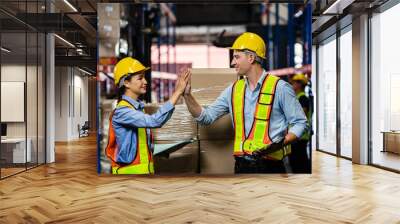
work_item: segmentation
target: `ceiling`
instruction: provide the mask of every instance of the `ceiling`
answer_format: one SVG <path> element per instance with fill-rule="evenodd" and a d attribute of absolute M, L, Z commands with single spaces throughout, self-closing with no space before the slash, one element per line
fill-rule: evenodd
<path fill-rule="evenodd" d="M 386 3 L 389 0 L 333 0 L 328 2 L 330 4 L 320 5 L 315 5 L 313 13 L 312 29 L 313 41 L 315 44 L 326 38 L 332 35 L 336 32 L 336 29 L 341 29 L 350 24 L 353 17 L 370 12 L 375 12 L 374 10 Z"/>
<path fill-rule="evenodd" d="M 90 69 L 96 71 L 96 48 L 97 4 L 97 0 L 49 0 L 47 6 L 44 0 L 1 0 L 0 11 L 0 22 L 2 33 L 2 45 L 11 50 L 7 55 L 9 60 L 20 61 L 25 59 L 24 55 L 33 56 L 44 46 L 37 45 L 36 34 L 41 33 L 48 32 L 57 34 L 60 38 L 55 38 L 55 43 L 56 65 L 88 66 L 91 63 Z M 70 45 L 61 39 L 63 39 L 75 46 Z M 43 41 L 43 38 L 38 39 Z"/>

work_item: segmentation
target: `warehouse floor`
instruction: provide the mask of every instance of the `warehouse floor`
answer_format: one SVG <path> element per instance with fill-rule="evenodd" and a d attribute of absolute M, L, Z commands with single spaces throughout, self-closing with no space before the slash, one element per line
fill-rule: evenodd
<path fill-rule="evenodd" d="M 83 222 L 100 223 L 244 223 L 254 222 L 267 223 L 273 222 L 286 223 L 331 223 L 344 222 L 395 223 L 400 221 L 400 194 L 400 179 L 398 174 L 367 166 L 354 165 L 349 161 L 318 152 L 313 153 L 313 175 L 245 175 L 237 176 L 145 177 L 96 175 L 96 141 L 93 136 L 73 142 L 56 144 L 56 163 L 42 166 L 0 181 L 0 223 L 45 222 L 60 222 L 79 223 Z"/>

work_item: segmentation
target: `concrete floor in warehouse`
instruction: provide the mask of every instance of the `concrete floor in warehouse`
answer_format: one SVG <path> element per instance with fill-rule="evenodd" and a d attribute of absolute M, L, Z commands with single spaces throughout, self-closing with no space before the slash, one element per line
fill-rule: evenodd
<path fill-rule="evenodd" d="M 349 161 L 319 152 L 313 153 L 313 175 L 251 175 L 229 176 L 187 176 L 183 177 L 171 176 L 144 177 L 97 175 L 96 170 L 97 153 L 95 137 L 91 136 L 77 141 L 56 144 L 56 163 L 42 166 L 0 181 L 0 223 L 41 223 L 45 222 L 56 223 L 60 222 L 75 223 L 87 222 L 94 223 L 247 223 L 251 222 L 266 223 L 334 223 L 342 222 L 351 223 L 359 222 L 366 223 L 400 223 L 400 218 L 400 192 L 400 179 L 398 174 L 373 167 L 353 164 Z"/>

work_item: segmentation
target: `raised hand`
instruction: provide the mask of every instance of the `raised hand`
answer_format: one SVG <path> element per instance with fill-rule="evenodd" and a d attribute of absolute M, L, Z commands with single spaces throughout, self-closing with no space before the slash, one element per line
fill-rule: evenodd
<path fill-rule="evenodd" d="M 188 69 L 186 69 L 180 74 L 176 83 L 175 90 L 175 92 L 179 93 L 179 95 L 182 95 L 184 93 L 188 83 L 191 74 Z"/>
<path fill-rule="evenodd" d="M 191 93 L 191 71 L 190 69 L 186 70 L 188 71 L 189 75 L 188 83 L 187 83 L 184 93 L 184 95 L 190 95 Z"/>

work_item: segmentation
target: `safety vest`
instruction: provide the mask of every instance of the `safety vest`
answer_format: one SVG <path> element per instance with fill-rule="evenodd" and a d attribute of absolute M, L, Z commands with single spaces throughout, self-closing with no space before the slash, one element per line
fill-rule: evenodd
<path fill-rule="evenodd" d="M 278 77 L 271 75 L 267 75 L 263 82 L 258 98 L 255 110 L 253 124 L 250 132 L 248 136 L 245 136 L 244 108 L 245 102 L 245 91 L 246 87 L 244 79 L 239 80 L 234 83 L 232 93 L 232 107 L 235 135 L 234 144 L 234 156 L 241 156 L 245 154 L 251 155 L 254 151 L 263 150 L 268 150 L 268 148 L 272 143 L 269 133 L 270 119 L 275 94 L 276 86 L 279 80 Z M 290 146 L 286 146 L 278 150 L 267 154 L 266 159 L 281 160 L 286 156 L 292 152 Z"/>
<path fill-rule="evenodd" d="M 301 137 L 299 138 L 302 140 L 308 141 L 310 138 L 310 132 L 306 130 L 305 130 Z M 307 114 L 306 113 L 307 118 L 307 122 L 309 126 L 310 125 L 311 117 L 311 111 L 309 107 Z M 308 97 L 306 96 L 304 91 L 301 92 L 299 92 L 296 96 L 298 100 L 303 96 Z"/>
<path fill-rule="evenodd" d="M 109 135 L 108 144 L 106 148 L 106 154 L 110 159 L 112 163 L 112 174 L 154 174 L 154 169 L 153 158 L 152 153 L 148 144 L 148 138 L 146 128 L 137 128 L 136 136 L 137 141 L 136 148 L 136 154 L 133 161 L 130 163 L 122 165 L 116 161 L 120 149 L 117 144 L 116 137 L 112 123 L 112 118 L 114 114 L 115 108 L 111 114 L 109 120 Z M 128 102 L 124 100 L 122 100 L 117 104 L 117 108 L 124 107 L 128 107 L 136 111 L 136 108 Z"/>

